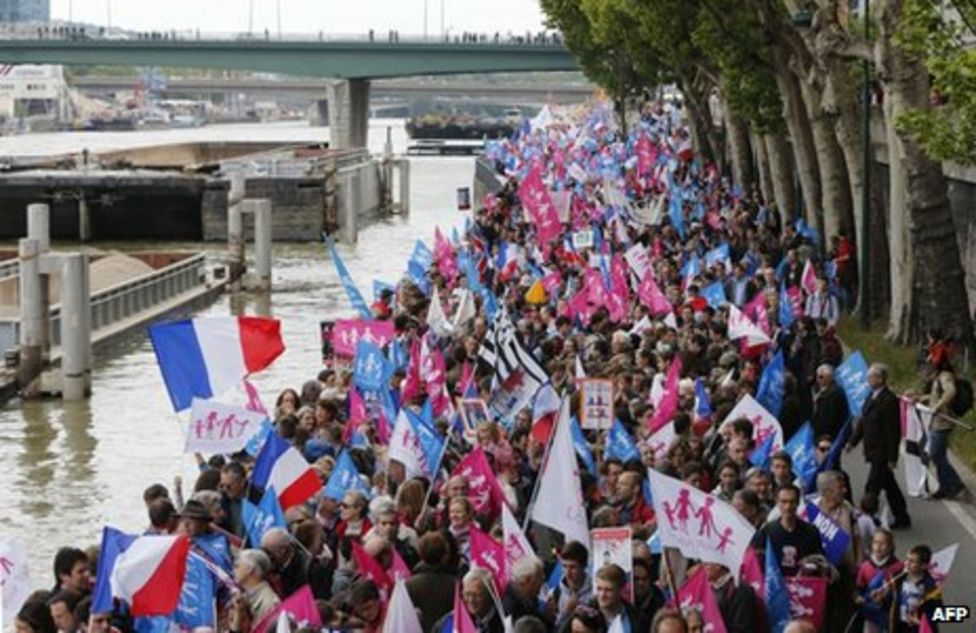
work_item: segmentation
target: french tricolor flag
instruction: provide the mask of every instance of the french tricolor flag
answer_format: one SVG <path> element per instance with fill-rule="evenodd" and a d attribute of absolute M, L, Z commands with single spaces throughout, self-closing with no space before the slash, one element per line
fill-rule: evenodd
<path fill-rule="evenodd" d="M 323 486 L 321 479 L 301 453 L 275 432 L 271 432 L 256 460 L 251 480 L 252 493 L 261 493 L 258 497 L 271 487 L 275 492 L 282 510 L 287 510 L 292 507 L 303 503 L 319 491 Z"/>
<path fill-rule="evenodd" d="M 194 397 L 206 399 L 221 395 L 240 384 L 244 378 L 270 365 L 284 350 L 279 320 L 257 317 L 207 317 L 170 322 L 150 326 L 149 333 L 166 386 L 175 410 L 179 412 L 190 408 Z"/>
<path fill-rule="evenodd" d="M 110 581 L 112 595 L 123 600 L 130 605 L 131 614 L 136 617 L 146 616 L 169 615 L 176 610 L 183 587 L 190 544 L 189 538 L 185 536 L 146 535 L 137 537 L 116 558 L 111 572 Z"/>

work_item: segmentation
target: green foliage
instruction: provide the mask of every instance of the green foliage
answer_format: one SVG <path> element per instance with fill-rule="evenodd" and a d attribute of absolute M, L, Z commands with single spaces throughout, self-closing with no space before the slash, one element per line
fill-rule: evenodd
<path fill-rule="evenodd" d="M 943 102 L 938 107 L 916 110 L 901 117 L 896 123 L 899 130 L 909 134 L 921 144 L 926 153 L 938 160 L 946 160 L 968 165 L 976 164 L 976 51 L 965 44 L 964 37 L 976 35 L 972 30 L 976 9 L 962 3 L 953 3 L 942 0 L 905 0 L 902 17 L 897 34 L 897 43 L 910 54 L 922 57 L 931 76 L 934 93 Z M 958 21 L 947 18 L 949 8 L 957 8 L 961 17 Z"/>

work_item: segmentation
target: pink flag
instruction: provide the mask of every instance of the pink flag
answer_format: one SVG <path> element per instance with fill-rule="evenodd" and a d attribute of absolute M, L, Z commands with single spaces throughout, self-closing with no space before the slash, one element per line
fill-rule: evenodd
<path fill-rule="evenodd" d="M 387 418 L 384 410 L 381 406 L 378 411 L 377 422 L 377 441 L 384 445 L 388 445 L 392 434 L 392 430 L 390 422 Z"/>
<path fill-rule="evenodd" d="M 584 273 L 583 287 L 588 288 L 588 298 L 589 302 L 597 306 L 606 305 L 608 293 L 601 273 L 597 269 L 590 268 Z"/>
<path fill-rule="evenodd" d="M 502 522 L 505 552 L 505 558 L 506 570 L 510 576 L 515 563 L 524 557 L 534 555 L 534 552 L 523 531 L 507 505 L 504 505 L 502 512 Z"/>
<path fill-rule="evenodd" d="M 793 618 L 811 622 L 816 630 L 821 630 L 823 624 L 826 605 L 827 583 L 827 578 L 795 576 L 785 580 L 790 599 L 790 610 Z"/>
<path fill-rule="evenodd" d="M 750 585 L 756 593 L 760 600 L 765 600 L 764 587 L 764 576 L 755 552 L 752 548 L 747 548 L 740 571 L 741 579 Z"/>
<path fill-rule="evenodd" d="M 343 430 L 342 440 L 344 444 L 348 445 L 351 440 L 352 436 L 367 419 L 366 409 L 365 404 L 357 388 L 354 386 L 349 389 L 348 395 L 349 397 L 349 406 L 350 410 L 349 419 Z"/>
<path fill-rule="evenodd" d="M 801 278 L 801 285 L 808 294 L 813 294 L 816 290 L 817 277 L 811 260 L 808 258 L 805 263 Z"/>
<path fill-rule="evenodd" d="M 547 189 L 542 181 L 541 168 L 537 165 L 529 173 L 519 186 L 519 197 L 523 206 L 535 224 L 539 241 L 545 250 L 552 239 L 558 238 L 561 233 L 561 226 L 556 208 Z"/>
<path fill-rule="evenodd" d="M 645 272 L 644 277 L 639 287 L 638 292 L 639 299 L 648 307 L 653 315 L 665 314 L 671 311 L 671 305 L 656 283 L 649 269 Z"/>
<path fill-rule="evenodd" d="M 638 160 L 638 173 L 642 175 L 650 173 L 657 158 L 657 153 L 656 148 L 647 135 L 642 133 L 637 142 L 635 147 Z"/>
<path fill-rule="evenodd" d="M 459 462 L 453 471 L 452 476 L 460 475 L 467 478 L 469 485 L 469 499 L 474 507 L 476 513 L 495 517 L 504 503 L 504 494 L 490 466 L 482 448 L 478 445 Z"/>
<path fill-rule="evenodd" d="M 471 617 L 465 605 L 461 599 L 460 588 L 460 582 L 455 585 L 455 594 L 453 616 L 454 625 L 453 628 L 453 633 L 478 633 L 478 629 L 475 627 Z"/>
<path fill-rule="evenodd" d="M 462 366 L 461 375 L 458 381 L 456 390 L 463 398 L 474 380 L 474 365 L 465 360 Z"/>
<path fill-rule="evenodd" d="M 504 591 L 507 581 L 505 561 L 506 561 L 506 554 L 504 546 L 491 537 L 475 527 L 471 525 L 469 532 L 472 565 L 489 571 L 492 575 L 496 590 L 500 596 Z"/>
<path fill-rule="evenodd" d="M 787 289 L 787 294 L 789 301 L 791 310 L 795 319 L 803 318 L 804 314 L 804 305 L 803 294 L 800 288 L 796 286 L 792 286 Z"/>
<path fill-rule="evenodd" d="M 393 582 L 385 569 L 373 557 L 369 555 L 357 541 L 351 541 L 353 558 L 360 573 L 361 574 L 375 583 L 381 594 L 382 599 L 385 603 L 393 586 Z"/>
<path fill-rule="evenodd" d="M 420 350 L 421 360 L 419 376 L 426 385 L 427 396 L 431 398 L 434 416 L 440 416 L 446 412 L 451 400 L 447 397 L 446 382 L 446 365 L 440 349 L 435 345 L 428 332 L 422 339 Z"/>
<path fill-rule="evenodd" d="M 335 354 L 354 358 L 359 340 L 363 339 L 382 348 L 395 337 L 394 323 L 390 320 L 338 319 L 335 323 L 332 340 Z"/>
<path fill-rule="evenodd" d="M 267 415 L 268 413 L 260 399 L 257 389 L 252 383 L 245 379 L 243 384 L 247 399 L 247 403 L 245 407 L 247 410 Z"/>
<path fill-rule="evenodd" d="M 544 276 L 542 280 L 543 287 L 547 293 L 551 293 L 559 288 L 562 282 L 561 275 L 558 269 L 555 269 Z"/>
<path fill-rule="evenodd" d="M 929 621 L 927 617 L 923 614 L 920 621 L 919 629 L 919 633 L 933 633 L 933 630 Z"/>
<path fill-rule="evenodd" d="M 392 557 L 392 563 L 391 567 L 388 571 L 388 575 L 391 581 L 395 584 L 398 579 L 406 580 L 410 579 L 412 575 L 409 568 L 395 548 L 394 547 Z"/>
<path fill-rule="evenodd" d="M 676 355 L 673 359 L 667 373 L 664 389 L 664 393 L 649 423 L 651 434 L 655 433 L 671 420 L 677 411 L 679 402 L 678 388 L 682 367 L 680 356 Z"/>
<path fill-rule="evenodd" d="M 434 250 L 433 253 L 439 271 L 449 283 L 453 282 L 459 272 L 454 252 L 449 240 L 443 235 L 438 226 L 435 230 Z"/>
<path fill-rule="evenodd" d="M 700 612 L 706 626 L 705 629 L 714 633 L 726 633 L 726 628 L 709 582 L 705 565 L 700 565 L 694 573 L 688 578 L 683 586 L 678 590 L 677 597 L 679 606 L 682 610 L 693 608 Z"/>
<path fill-rule="evenodd" d="M 623 256 L 619 252 L 613 256 L 611 264 L 611 277 L 613 284 L 613 291 L 619 294 L 623 298 L 624 302 L 629 303 L 630 299 L 629 294 L 630 288 L 628 268 Z"/>
<path fill-rule="evenodd" d="M 401 386 L 402 402 L 408 402 L 421 393 L 421 376 L 420 372 L 421 364 L 421 344 L 419 339 L 415 338 L 412 342 L 406 371 L 406 375 Z"/>
<path fill-rule="evenodd" d="M 253 633 L 264 633 L 274 627 L 282 611 L 290 614 L 299 623 L 307 623 L 318 629 L 322 624 L 317 606 L 313 595 L 308 585 L 304 585 L 277 606 L 252 628 Z"/>

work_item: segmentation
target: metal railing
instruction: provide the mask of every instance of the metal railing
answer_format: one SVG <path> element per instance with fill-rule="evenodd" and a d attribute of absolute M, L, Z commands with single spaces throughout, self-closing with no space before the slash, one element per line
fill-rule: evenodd
<path fill-rule="evenodd" d="M 17 257 L 12 258 L 0 261 L 0 280 L 7 277 L 16 276 L 19 272 L 19 261 Z"/>
<path fill-rule="evenodd" d="M 241 159 L 231 159 L 221 162 L 221 172 L 226 177 L 242 172 L 248 177 L 273 177 L 296 178 L 323 175 L 332 163 L 339 169 L 359 165 L 369 160 L 370 156 L 366 148 L 341 151 L 333 151 L 326 155 L 306 158 L 295 158 L 286 151 L 276 150 L 262 154 L 248 156 Z"/>
<path fill-rule="evenodd" d="M 100 329 L 110 326 L 200 286 L 205 273 L 205 254 L 196 254 L 133 280 L 127 281 L 101 290 L 91 296 L 91 321 L 93 336 Z M 6 350 L 17 346 L 19 338 L 19 319 L 0 319 L 0 349 Z M 53 347 L 61 344 L 60 306 L 53 306 L 50 312 L 50 339 Z"/>

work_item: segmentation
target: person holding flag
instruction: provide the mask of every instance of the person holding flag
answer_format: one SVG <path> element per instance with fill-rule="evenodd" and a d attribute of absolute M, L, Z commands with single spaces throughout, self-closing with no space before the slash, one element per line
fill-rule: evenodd
<path fill-rule="evenodd" d="M 891 605 L 889 629 L 893 633 L 919 633 L 923 618 L 927 618 L 932 631 L 937 631 L 937 623 L 933 623 L 933 612 L 942 605 L 941 588 L 928 569 L 932 559 L 932 550 L 928 545 L 920 544 L 910 548 L 905 561 L 904 573 L 896 577 L 893 587 L 894 598 Z"/>
<path fill-rule="evenodd" d="M 858 617 L 863 620 L 863 633 L 879 633 L 887 629 L 892 602 L 891 585 L 903 574 L 904 564 L 895 554 L 895 540 L 892 532 L 884 528 L 877 528 L 872 539 L 871 549 L 866 559 L 861 562 L 856 577 L 854 603 L 859 609 Z"/>

